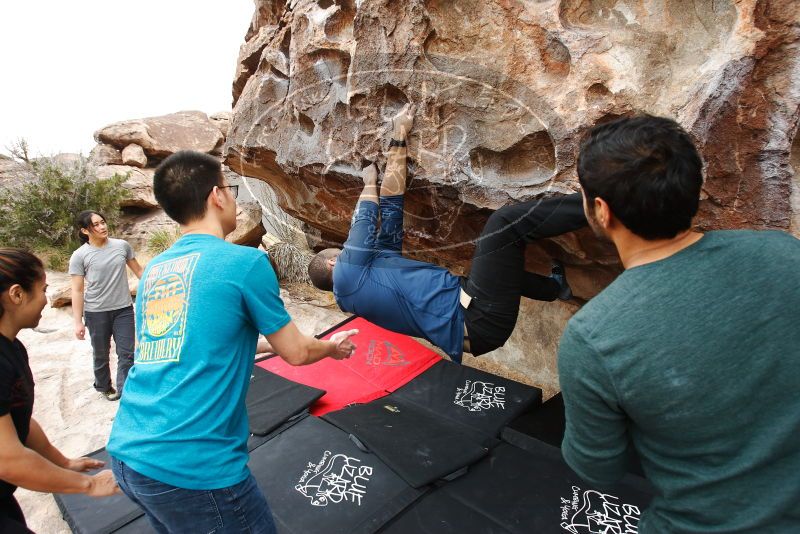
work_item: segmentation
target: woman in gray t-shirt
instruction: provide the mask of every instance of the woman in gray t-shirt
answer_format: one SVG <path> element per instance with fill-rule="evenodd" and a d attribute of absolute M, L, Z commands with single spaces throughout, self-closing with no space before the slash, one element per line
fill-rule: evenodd
<path fill-rule="evenodd" d="M 72 301 L 76 338 L 83 340 L 88 327 L 94 355 L 94 387 L 109 400 L 119 400 L 129 370 L 132 365 L 135 342 L 135 328 L 133 308 L 127 280 L 126 266 L 131 268 L 137 277 L 141 277 L 142 269 L 135 257 L 132 247 L 125 241 L 109 237 L 106 221 L 102 214 L 92 211 L 84 211 L 78 215 L 76 222 L 79 238 L 84 244 L 72 254 L 69 264 L 69 273 L 72 277 Z M 112 386 L 109 365 L 110 341 L 114 337 L 118 359 L 116 389 Z"/>

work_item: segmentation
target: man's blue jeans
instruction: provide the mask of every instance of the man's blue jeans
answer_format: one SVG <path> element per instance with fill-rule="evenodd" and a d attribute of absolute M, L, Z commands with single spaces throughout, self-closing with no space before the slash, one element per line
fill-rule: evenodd
<path fill-rule="evenodd" d="M 111 465 L 115 478 L 123 492 L 144 510 L 154 529 L 160 533 L 223 534 L 232 533 L 277 534 L 270 509 L 264 496 L 252 475 L 241 483 L 225 488 L 213 490 L 188 490 L 169 485 L 147 477 L 135 471 L 118 459 L 112 458 Z"/>

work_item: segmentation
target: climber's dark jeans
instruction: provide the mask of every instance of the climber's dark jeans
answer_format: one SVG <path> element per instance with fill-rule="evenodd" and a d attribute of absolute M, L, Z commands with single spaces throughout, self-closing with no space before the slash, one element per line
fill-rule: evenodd
<path fill-rule="evenodd" d="M 469 276 L 462 281 L 462 286 L 473 299 L 469 307 L 463 311 L 469 338 L 471 353 L 477 356 L 501 347 L 511 335 L 517 319 L 521 297 L 547 301 L 555 301 L 560 289 L 559 284 L 552 278 L 524 271 L 526 244 L 537 239 L 552 237 L 587 226 L 580 192 L 569 195 L 506 206 L 494 212 L 487 222 L 477 243 Z"/>

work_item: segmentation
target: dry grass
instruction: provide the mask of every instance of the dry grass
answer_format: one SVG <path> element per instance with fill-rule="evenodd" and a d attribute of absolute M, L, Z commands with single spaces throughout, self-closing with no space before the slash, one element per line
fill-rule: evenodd
<path fill-rule="evenodd" d="M 302 250 L 292 243 L 279 242 L 267 248 L 271 262 L 272 262 L 279 280 L 283 282 L 301 282 L 310 284 L 310 280 L 308 274 L 308 265 L 314 254 L 306 250 Z"/>

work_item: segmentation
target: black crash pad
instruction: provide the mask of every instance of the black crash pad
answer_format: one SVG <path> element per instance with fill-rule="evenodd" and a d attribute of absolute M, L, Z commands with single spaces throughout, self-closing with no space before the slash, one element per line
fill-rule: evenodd
<path fill-rule="evenodd" d="M 538 407 L 518 417 L 503 429 L 501 436 L 502 440 L 524 449 L 531 443 L 535 448 L 537 443 L 544 442 L 555 447 L 560 447 L 564 437 L 566 425 L 564 404 L 562 395 L 559 393 Z M 643 469 L 638 454 L 631 448 L 629 452 L 627 471 L 630 473 L 644 478 Z"/>
<path fill-rule="evenodd" d="M 292 426 L 296 424 L 309 415 L 308 410 L 304 410 L 303 412 L 296 414 L 266 435 L 250 434 L 247 444 L 248 452 L 249 452 L 262 445 Z"/>
<path fill-rule="evenodd" d="M 276 429 L 288 420 L 306 410 L 312 404 L 324 395 L 325 391 L 291 381 L 258 366 L 254 366 L 246 399 L 250 430 L 252 434 L 264 436 Z"/>
<path fill-rule="evenodd" d="M 372 452 L 404 479 L 412 487 L 419 488 L 442 478 L 450 478 L 488 453 L 488 440 L 478 432 L 463 425 L 455 424 L 441 417 L 435 416 L 411 403 L 390 395 L 365 404 L 355 405 L 326 414 L 323 418 L 351 435 L 356 444 Z"/>
<path fill-rule="evenodd" d="M 152 527 L 147 517 L 144 515 L 114 532 L 114 534 L 155 534 L 156 532 Z"/>
<path fill-rule="evenodd" d="M 250 452 L 249 468 L 267 498 L 280 534 L 339 533 L 353 534 L 374 532 L 389 520 L 419 498 L 423 492 L 410 487 L 374 455 L 361 451 L 342 431 L 320 419 L 312 416 L 304 419 L 271 440 Z"/>
<path fill-rule="evenodd" d="M 522 413 L 541 403 L 541 390 L 476 369 L 443 360 L 438 363 L 395 392 L 395 396 L 401 400 L 410 402 L 444 419 L 465 425 L 491 437 L 498 437 L 501 429 Z"/>
<path fill-rule="evenodd" d="M 561 533 L 613 533 L 636 532 L 640 515 L 652 498 L 651 489 L 644 479 L 628 475 L 619 484 L 601 491 L 586 485 L 561 459 L 560 450 L 532 439 L 526 451 L 505 443 L 493 448 L 488 457 L 475 464 L 467 475 L 437 488 L 386 526 L 381 532 L 393 534 L 467 532 L 500 534 Z"/>
<path fill-rule="evenodd" d="M 512 421 L 502 432 L 501 436 L 504 440 L 516 445 L 515 440 L 521 438 L 530 437 L 559 448 L 563 440 L 565 429 L 565 416 L 563 398 L 560 392 L 537 408 L 523 414 Z"/>
<path fill-rule="evenodd" d="M 109 534 L 117 531 L 142 516 L 144 512 L 124 494 L 120 494 L 101 499 L 92 498 L 83 494 L 53 494 L 64 519 L 68 524 L 74 534 Z M 87 455 L 92 458 L 103 461 L 107 464 L 102 469 L 110 469 L 109 456 L 104 448 Z M 94 474 L 100 470 L 93 470 L 88 474 Z"/>
<path fill-rule="evenodd" d="M 65 520 L 75 534 L 150 534 L 155 532 L 141 509 L 123 494 L 117 495 L 109 498 L 97 499 L 80 494 L 54 494 L 55 500 Z M 305 409 L 264 436 L 252 435 L 248 441 L 248 450 L 255 449 L 308 416 L 308 411 Z M 107 463 L 104 469 L 109 467 L 109 457 L 104 448 L 87 455 Z"/>

